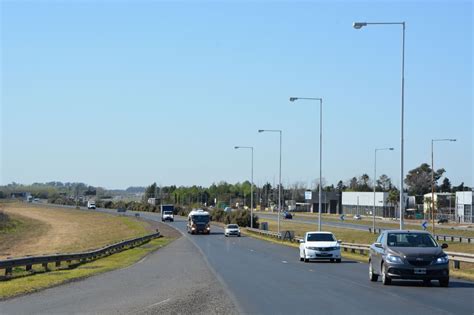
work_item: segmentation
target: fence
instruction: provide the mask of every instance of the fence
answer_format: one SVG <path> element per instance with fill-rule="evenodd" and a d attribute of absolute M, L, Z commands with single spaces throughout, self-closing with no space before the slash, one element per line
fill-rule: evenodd
<path fill-rule="evenodd" d="M 474 254 L 463 253 L 455 252 L 449 252 L 445 251 L 449 258 L 453 263 L 453 267 L 456 269 L 460 269 L 460 262 L 470 263 L 474 263 Z M 356 253 L 357 250 L 360 255 L 365 255 L 369 252 L 370 245 L 366 244 L 346 243 L 342 242 L 340 245 L 342 249 L 346 252 L 350 250 L 352 253 Z M 282 239 L 282 233 L 273 232 L 271 231 L 267 231 L 251 228 L 246 228 L 246 230 L 253 233 L 257 233 L 266 236 L 275 238 Z M 301 236 L 294 236 L 294 238 L 289 241 L 293 241 L 305 238 Z"/>
<path fill-rule="evenodd" d="M 31 271 L 33 265 L 37 265 L 41 264 L 45 270 L 48 270 L 48 263 L 55 263 L 55 267 L 60 267 L 62 262 L 67 262 L 67 264 L 71 264 L 73 260 L 84 262 L 88 260 L 94 260 L 103 256 L 107 256 L 123 250 L 127 247 L 132 248 L 142 244 L 160 236 L 160 233 L 158 232 L 149 235 L 119 242 L 99 249 L 80 253 L 74 253 L 60 254 L 36 256 L 29 256 L 18 258 L 9 258 L 4 260 L 0 260 L 0 269 L 5 269 L 5 277 L 11 276 L 13 268 L 18 267 L 26 267 L 26 271 Z"/>

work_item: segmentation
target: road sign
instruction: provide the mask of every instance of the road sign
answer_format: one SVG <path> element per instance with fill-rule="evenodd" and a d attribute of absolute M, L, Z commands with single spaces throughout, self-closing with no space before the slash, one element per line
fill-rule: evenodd
<path fill-rule="evenodd" d="M 427 225 L 429 223 L 425 220 L 424 220 L 421 225 L 424 230 L 425 230 L 427 229 Z"/>
<path fill-rule="evenodd" d="M 305 191 L 305 199 L 307 200 L 311 200 L 312 198 L 312 191 Z"/>

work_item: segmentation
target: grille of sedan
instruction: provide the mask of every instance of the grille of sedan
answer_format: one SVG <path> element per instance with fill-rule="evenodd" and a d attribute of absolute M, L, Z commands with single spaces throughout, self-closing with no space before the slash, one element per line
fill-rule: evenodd
<path fill-rule="evenodd" d="M 413 259 L 407 259 L 410 264 L 414 266 L 420 267 L 421 266 L 427 266 L 431 264 L 432 263 L 432 259 L 427 258 L 417 259 L 411 258 Z"/>

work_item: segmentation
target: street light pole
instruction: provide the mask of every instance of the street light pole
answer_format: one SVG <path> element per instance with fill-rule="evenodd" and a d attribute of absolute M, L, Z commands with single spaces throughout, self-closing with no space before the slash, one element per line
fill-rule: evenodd
<path fill-rule="evenodd" d="M 432 189 L 431 196 L 432 194 L 431 203 L 431 207 L 432 227 L 432 232 L 434 235 L 435 231 L 435 227 L 434 208 L 435 204 L 434 199 L 434 182 L 435 184 L 434 175 L 434 142 L 440 142 L 447 141 L 454 142 L 457 140 L 455 139 L 432 139 L 431 142 L 431 166 L 432 170 L 431 175 L 431 191 Z"/>
<path fill-rule="evenodd" d="M 319 150 L 320 152 L 319 163 L 319 197 L 318 224 L 318 230 L 321 231 L 322 227 L 321 217 L 322 207 L 322 115 L 323 99 L 321 98 L 296 97 L 295 97 L 290 97 L 289 101 L 293 102 L 297 100 L 304 100 L 319 101 L 320 103 L 320 115 L 319 146 Z"/>
<path fill-rule="evenodd" d="M 377 157 L 377 153 L 378 151 L 389 150 L 391 151 L 395 149 L 393 148 L 376 148 L 375 150 L 374 169 L 373 189 L 373 233 L 375 234 L 375 221 L 376 201 L 376 175 Z"/>
<path fill-rule="evenodd" d="M 254 167 L 254 147 L 250 146 L 235 146 L 234 149 L 250 149 L 251 151 L 251 201 L 251 205 L 250 210 L 251 208 L 251 214 L 250 227 L 253 228 L 253 205 L 254 207 L 253 198 L 253 189 L 254 183 L 253 179 Z"/>
<path fill-rule="evenodd" d="M 277 225 L 278 225 L 277 229 L 278 235 L 280 232 L 280 221 L 281 201 L 281 190 L 282 186 L 281 181 L 281 175 L 282 155 L 282 130 L 263 130 L 262 129 L 258 130 L 259 133 L 266 132 L 278 132 L 280 136 L 280 143 L 279 141 L 280 148 L 279 167 L 279 185 L 278 204 L 278 212 Z"/>
<path fill-rule="evenodd" d="M 403 230 L 404 226 L 404 162 L 404 75 L 405 53 L 405 22 L 375 22 L 370 23 L 366 22 L 354 22 L 352 26 L 356 29 L 360 29 L 365 26 L 370 25 L 402 25 L 402 49 L 401 76 L 401 118 L 400 155 L 400 200 L 399 198 L 400 206 L 400 230 Z"/>

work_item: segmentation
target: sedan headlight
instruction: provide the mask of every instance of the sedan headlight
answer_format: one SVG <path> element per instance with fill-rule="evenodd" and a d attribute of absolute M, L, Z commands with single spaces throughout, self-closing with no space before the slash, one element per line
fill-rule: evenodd
<path fill-rule="evenodd" d="M 436 264 L 447 264 L 449 261 L 448 256 L 441 256 L 443 257 L 438 257 L 436 261 Z"/>
<path fill-rule="evenodd" d="M 403 264 L 403 262 L 401 258 L 402 257 L 392 255 L 388 255 L 387 254 L 386 259 L 389 263 L 396 264 Z"/>
<path fill-rule="evenodd" d="M 314 250 L 318 250 L 318 247 L 307 247 L 307 249 Z"/>

